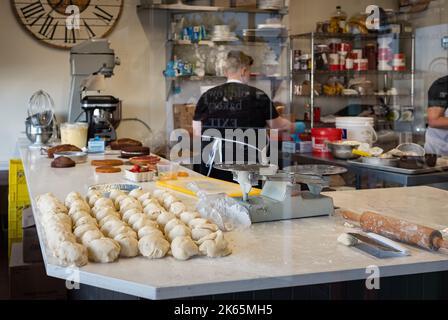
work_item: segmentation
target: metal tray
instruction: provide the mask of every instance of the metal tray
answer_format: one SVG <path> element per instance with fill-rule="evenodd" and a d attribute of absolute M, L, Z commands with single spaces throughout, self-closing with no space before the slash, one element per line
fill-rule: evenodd
<path fill-rule="evenodd" d="M 104 196 L 109 197 L 110 192 L 113 190 L 120 190 L 125 192 L 128 193 L 135 189 L 142 189 L 139 185 L 133 184 L 115 183 L 117 184 L 103 184 L 93 185 L 88 188 L 90 190 L 94 190 L 102 192 Z"/>
<path fill-rule="evenodd" d="M 411 175 L 427 174 L 428 173 L 440 172 L 448 170 L 448 166 L 425 167 L 420 169 L 406 169 L 397 167 L 387 166 L 374 165 L 363 163 L 361 159 L 356 159 L 358 160 L 351 160 L 347 161 L 348 163 L 361 167 L 385 171 L 396 173 Z"/>

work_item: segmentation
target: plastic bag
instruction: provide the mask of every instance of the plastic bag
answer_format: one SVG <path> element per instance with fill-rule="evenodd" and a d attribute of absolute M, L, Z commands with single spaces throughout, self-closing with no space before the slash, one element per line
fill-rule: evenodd
<path fill-rule="evenodd" d="M 190 183 L 186 186 L 194 192 L 195 192 L 199 199 L 196 207 L 198 212 L 200 213 L 202 217 L 208 219 L 214 223 L 223 231 L 243 230 L 249 228 L 251 225 L 251 221 L 248 210 L 234 199 L 223 193 L 217 194 L 208 194 L 200 189 L 196 183 Z"/>

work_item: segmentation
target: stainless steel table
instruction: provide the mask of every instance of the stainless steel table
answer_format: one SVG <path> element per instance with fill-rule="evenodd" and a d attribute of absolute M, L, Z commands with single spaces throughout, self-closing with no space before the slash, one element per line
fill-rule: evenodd
<path fill-rule="evenodd" d="M 327 156 L 319 155 L 310 153 L 302 154 L 287 154 L 283 153 L 281 159 L 284 165 L 288 160 L 290 163 L 305 164 L 317 163 L 320 164 L 328 164 L 341 166 L 346 168 L 356 176 L 356 188 L 361 190 L 361 183 L 362 177 L 368 177 L 370 182 L 379 180 L 387 182 L 396 183 L 406 187 L 413 186 L 417 186 L 448 182 L 448 171 L 414 175 L 403 174 L 384 171 L 379 169 L 367 168 L 354 165 L 344 160 L 335 159 L 331 155 Z"/>

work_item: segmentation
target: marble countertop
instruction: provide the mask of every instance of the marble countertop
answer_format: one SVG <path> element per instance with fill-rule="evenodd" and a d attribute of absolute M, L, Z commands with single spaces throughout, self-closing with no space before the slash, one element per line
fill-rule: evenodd
<path fill-rule="evenodd" d="M 378 266 L 383 277 L 448 270 L 448 254 L 425 251 L 414 247 L 408 247 L 412 256 L 398 258 L 378 259 L 355 248 L 348 248 L 335 241 L 341 233 L 350 231 L 339 217 L 324 217 L 259 224 L 253 225 L 249 230 L 227 233 L 233 253 L 228 257 L 216 259 L 199 257 L 186 261 L 178 261 L 171 257 L 158 260 L 148 260 L 142 257 L 121 260 L 111 264 L 99 264 L 91 263 L 77 270 L 59 267 L 52 262 L 44 243 L 39 218 L 35 216 L 48 276 L 66 279 L 75 279 L 81 283 L 150 299 L 165 299 L 287 287 L 365 279 L 367 266 Z M 428 187 L 338 192 L 328 193 L 334 200 L 336 206 L 358 211 L 371 210 L 421 223 L 440 229 L 448 227 L 448 192 Z M 25 144 L 20 149 L 31 198 L 50 191 L 62 200 L 71 190 L 86 193 L 88 186 L 99 183 L 125 182 L 123 174 L 98 175 L 88 163 L 67 169 L 51 169 L 50 160 L 41 156 L 39 152 L 29 151 Z M 183 196 L 187 205 L 194 205 L 194 198 Z M 141 185 L 147 189 L 154 188 L 153 182 Z"/>

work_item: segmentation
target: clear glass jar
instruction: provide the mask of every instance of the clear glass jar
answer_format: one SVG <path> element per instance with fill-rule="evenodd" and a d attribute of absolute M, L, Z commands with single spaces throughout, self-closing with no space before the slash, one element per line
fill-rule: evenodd
<path fill-rule="evenodd" d="M 61 124 L 61 144 L 70 144 L 82 149 L 86 147 L 87 143 L 88 131 L 88 123 L 78 122 L 80 123 L 65 123 Z"/>

